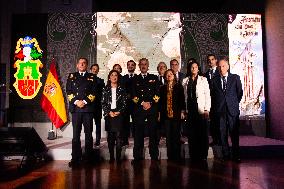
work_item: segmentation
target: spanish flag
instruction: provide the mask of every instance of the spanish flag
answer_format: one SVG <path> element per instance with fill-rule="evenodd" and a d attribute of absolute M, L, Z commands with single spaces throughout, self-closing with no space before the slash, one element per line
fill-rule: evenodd
<path fill-rule="evenodd" d="M 48 114 L 48 116 L 56 128 L 59 128 L 64 125 L 67 121 L 67 117 L 64 99 L 61 87 L 59 83 L 58 77 L 57 73 L 54 58 L 50 66 L 50 70 L 48 74 L 44 88 L 43 94 L 41 100 L 41 106 L 44 111 Z"/>

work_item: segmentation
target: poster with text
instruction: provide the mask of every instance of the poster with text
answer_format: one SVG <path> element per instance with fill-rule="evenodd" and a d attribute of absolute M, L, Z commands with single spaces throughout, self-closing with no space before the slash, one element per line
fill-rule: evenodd
<path fill-rule="evenodd" d="M 241 79 L 243 90 L 243 97 L 240 104 L 241 116 L 258 117 L 264 117 L 265 113 L 264 79 L 263 60 L 262 37 L 261 14 L 236 14 L 234 15 L 229 15 L 228 22 L 229 51 L 230 67 L 231 72 L 239 75 Z"/>

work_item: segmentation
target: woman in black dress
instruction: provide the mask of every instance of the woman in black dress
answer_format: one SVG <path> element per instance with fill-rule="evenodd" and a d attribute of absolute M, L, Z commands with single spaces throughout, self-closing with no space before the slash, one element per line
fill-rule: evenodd
<path fill-rule="evenodd" d="M 161 86 L 160 91 L 159 112 L 161 124 L 165 126 L 166 133 L 166 137 L 167 151 L 168 160 L 180 160 L 181 148 L 180 137 L 181 119 L 184 119 L 185 107 L 185 101 L 184 92 L 183 88 L 181 84 L 177 82 L 176 77 L 172 69 L 168 69 L 164 75 L 166 83 L 165 85 Z"/>
<path fill-rule="evenodd" d="M 105 122 L 105 128 L 107 132 L 107 139 L 110 156 L 110 162 L 113 162 L 115 160 L 114 153 L 114 146 L 116 146 L 116 161 L 120 161 L 121 156 L 122 140 L 122 134 L 121 134 L 123 123 L 123 113 L 126 107 L 126 103 L 127 95 L 124 88 L 120 86 L 119 81 L 120 77 L 119 76 L 119 72 L 115 70 L 111 70 L 108 76 L 107 84 L 104 88 L 102 92 L 102 106 L 104 114 Z"/>
<path fill-rule="evenodd" d="M 209 117 L 209 113 L 211 105 L 211 99 L 209 85 L 207 79 L 200 74 L 200 65 L 196 62 L 190 62 L 187 67 L 187 72 L 188 77 L 184 78 L 182 84 L 184 89 L 186 105 L 188 121 L 189 125 L 189 137 L 188 135 L 189 143 L 189 155 L 192 160 L 206 160 L 208 155 L 208 140 L 207 121 Z"/>

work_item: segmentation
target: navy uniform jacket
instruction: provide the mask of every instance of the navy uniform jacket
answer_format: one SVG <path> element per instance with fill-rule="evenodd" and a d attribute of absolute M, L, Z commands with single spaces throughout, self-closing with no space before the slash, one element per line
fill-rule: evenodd
<path fill-rule="evenodd" d="M 76 112 L 93 112 L 94 110 L 94 103 L 93 105 L 96 95 L 96 86 L 95 75 L 91 73 L 86 72 L 84 76 L 80 76 L 79 72 L 74 72 L 76 73 L 70 73 L 67 80 L 66 89 L 69 105 L 69 110 L 71 113 Z M 85 108 L 79 108 L 73 103 L 77 100 L 84 100 L 88 103 L 83 107 Z"/>
<path fill-rule="evenodd" d="M 131 94 L 131 90 L 133 78 L 137 76 L 137 74 L 134 74 L 132 78 L 129 77 L 129 74 L 127 74 L 123 76 L 122 77 L 123 84 L 126 86 L 124 86 L 127 93 L 127 94 Z"/>
<path fill-rule="evenodd" d="M 127 103 L 126 113 L 133 113 L 133 102 L 131 98 L 132 86 L 133 78 L 137 76 L 137 74 L 134 74 L 132 78 L 129 77 L 129 74 L 127 74 L 123 76 L 122 79 L 127 95 L 127 99 L 126 103 Z"/>
<path fill-rule="evenodd" d="M 152 107 L 156 105 L 157 105 L 158 102 L 160 97 L 159 96 L 159 87 L 160 87 L 159 83 L 158 78 L 156 75 L 147 73 L 147 75 L 145 79 L 144 80 L 141 74 L 140 74 L 134 77 L 132 83 L 132 99 L 135 104 L 134 109 L 137 110 L 143 110 L 143 106 L 140 104 L 144 101 L 145 102 L 150 102 L 152 105 Z"/>
<path fill-rule="evenodd" d="M 239 102 L 241 101 L 243 94 L 242 86 L 239 75 L 229 73 L 227 79 L 227 86 L 225 94 L 222 89 L 221 79 L 220 75 L 213 78 L 211 84 L 211 111 L 217 114 L 218 115 L 220 115 L 226 112 L 226 107 L 228 111 L 228 112 L 231 116 L 235 116 L 239 115 L 240 111 L 239 110 Z"/>

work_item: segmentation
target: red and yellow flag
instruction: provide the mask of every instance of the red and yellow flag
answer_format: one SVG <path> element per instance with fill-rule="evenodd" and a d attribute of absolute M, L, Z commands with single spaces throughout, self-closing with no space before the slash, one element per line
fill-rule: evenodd
<path fill-rule="evenodd" d="M 50 70 L 47 77 L 46 82 L 44 86 L 43 94 L 41 100 L 41 106 L 44 111 L 48 114 L 48 116 L 57 129 L 64 125 L 67 121 L 67 117 L 64 99 L 61 87 L 59 83 L 58 77 L 57 73 L 54 58 L 50 66 Z"/>

